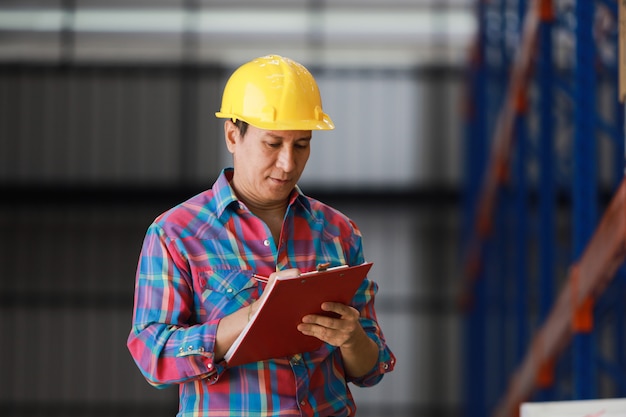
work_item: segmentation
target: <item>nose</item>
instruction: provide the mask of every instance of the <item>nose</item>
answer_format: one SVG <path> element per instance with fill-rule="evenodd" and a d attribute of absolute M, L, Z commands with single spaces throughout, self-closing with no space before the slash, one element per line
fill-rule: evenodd
<path fill-rule="evenodd" d="M 295 160 L 295 154 L 293 149 L 289 146 L 282 146 L 282 147 L 278 155 L 276 166 L 285 172 L 290 172 L 294 169 L 296 165 Z"/>

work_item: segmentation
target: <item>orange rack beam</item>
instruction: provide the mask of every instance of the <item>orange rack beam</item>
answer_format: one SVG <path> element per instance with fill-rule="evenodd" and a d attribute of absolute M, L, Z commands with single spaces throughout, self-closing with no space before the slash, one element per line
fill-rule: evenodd
<path fill-rule="evenodd" d="M 556 302 L 542 327 L 537 332 L 530 345 L 525 358 L 511 379 L 507 391 L 493 413 L 493 417 L 509 417 L 518 415 L 520 405 L 529 398 L 544 376 L 546 365 L 552 364 L 555 358 L 570 340 L 575 331 L 580 329 L 580 311 L 584 311 L 589 302 L 599 295 L 613 278 L 617 270 L 626 259 L 626 178 L 624 178 L 581 257 L 577 263 L 573 265 Z"/>
<path fill-rule="evenodd" d="M 480 271 L 480 258 L 482 250 L 482 244 L 491 232 L 498 189 L 508 181 L 511 154 L 514 141 L 514 126 L 517 115 L 526 110 L 524 105 L 534 61 L 534 56 L 540 23 L 540 0 L 535 0 L 535 4 L 529 8 L 524 19 L 520 47 L 516 52 L 515 58 L 512 68 L 506 97 L 496 123 L 489 162 L 483 181 L 481 192 L 477 201 L 477 212 L 474 227 L 474 233 L 470 239 L 466 253 L 465 266 L 465 282 L 462 291 L 461 300 L 472 300 L 473 284 Z"/>

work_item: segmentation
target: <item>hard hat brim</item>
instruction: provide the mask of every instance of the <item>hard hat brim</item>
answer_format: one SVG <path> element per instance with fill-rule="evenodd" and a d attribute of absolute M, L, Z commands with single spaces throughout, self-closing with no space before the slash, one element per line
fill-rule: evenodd
<path fill-rule="evenodd" d="M 218 118 L 232 119 L 241 120 L 257 128 L 267 130 L 333 130 L 335 126 L 329 115 L 323 114 L 321 120 L 298 120 L 282 121 L 278 120 L 266 122 L 262 120 L 254 119 L 247 117 L 243 117 L 235 114 L 223 112 L 216 112 L 215 115 Z"/>

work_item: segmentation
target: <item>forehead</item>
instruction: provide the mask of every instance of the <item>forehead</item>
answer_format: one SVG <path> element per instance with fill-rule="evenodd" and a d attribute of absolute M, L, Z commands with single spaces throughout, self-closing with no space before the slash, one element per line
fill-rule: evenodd
<path fill-rule="evenodd" d="M 265 136 L 276 140 L 285 141 L 302 141 L 307 140 L 305 141 L 311 140 L 311 133 L 304 131 L 289 131 L 290 133 L 281 132 L 280 130 L 275 132 L 267 132 Z"/>
<path fill-rule="evenodd" d="M 291 141 L 306 140 L 310 140 L 312 137 L 312 130 L 266 130 L 257 128 L 253 126 L 250 126 L 251 133 L 255 136 L 261 138 L 270 138 L 276 140 L 287 140 Z"/>

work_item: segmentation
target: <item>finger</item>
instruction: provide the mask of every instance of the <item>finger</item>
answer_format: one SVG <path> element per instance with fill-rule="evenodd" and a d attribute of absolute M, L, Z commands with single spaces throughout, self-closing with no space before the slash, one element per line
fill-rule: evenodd
<path fill-rule="evenodd" d="M 316 324 L 308 324 L 300 323 L 297 328 L 300 332 L 306 335 L 315 337 L 325 342 L 335 345 L 341 341 L 337 340 L 337 336 L 342 336 L 341 332 L 327 327 Z"/>
<path fill-rule="evenodd" d="M 360 316 L 359 311 L 352 307 L 344 304 L 331 302 L 326 302 L 322 304 L 322 310 L 338 314 L 341 318 L 346 319 L 351 319 L 349 318 L 358 319 Z"/>
<path fill-rule="evenodd" d="M 302 323 L 313 325 L 326 328 L 333 329 L 337 329 L 341 328 L 341 320 L 321 315 L 308 315 L 302 318 Z"/>
<path fill-rule="evenodd" d="M 299 331 L 306 335 L 315 337 L 334 346 L 340 346 L 350 339 L 352 332 L 350 332 L 345 329 L 335 329 L 330 327 L 322 326 L 318 324 L 308 324 L 302 323 L 297 326 Z"/>

